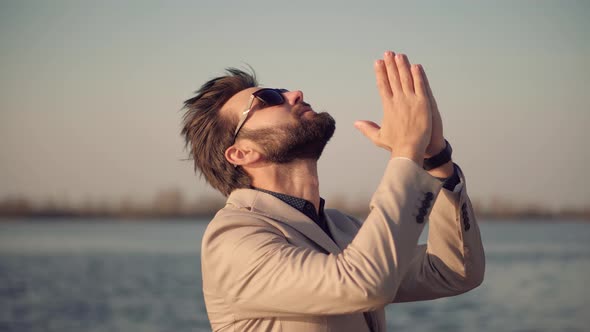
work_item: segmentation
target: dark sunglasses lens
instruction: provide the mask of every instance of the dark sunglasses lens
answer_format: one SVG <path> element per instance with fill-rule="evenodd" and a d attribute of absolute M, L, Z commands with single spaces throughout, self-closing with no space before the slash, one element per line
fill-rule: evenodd
<path fill-rule="evenodd" d="M 284 99 L 282 95 L 279 91 L 275 90 L 263 90 L 256 94 L 256 97 L 263 101 L 266 105 L 271 106 L 279 105 L 283 103 L 284 103 Z"/>

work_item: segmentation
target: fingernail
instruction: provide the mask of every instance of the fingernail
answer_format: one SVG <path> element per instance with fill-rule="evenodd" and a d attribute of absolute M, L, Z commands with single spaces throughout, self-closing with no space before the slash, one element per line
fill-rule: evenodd
<path fill-rule="evenodd" d="M 384 55 L 384 56 L 389 57 L 393 56 L 395 54 L 391 51 L 386 51 Z"/>

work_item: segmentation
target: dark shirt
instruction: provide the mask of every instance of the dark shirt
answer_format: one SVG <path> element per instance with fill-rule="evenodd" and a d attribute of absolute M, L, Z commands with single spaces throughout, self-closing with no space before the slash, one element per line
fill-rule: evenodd
<path fill-rule="evenodd" d="M 304 199 L 284 194 L 262 189 L 258 188 L 252 188 L 259 191 L 267 193 L 281 200 L 299 211 L 308 217 L 316 223 L 328 236 L 332 237 L 327 225 L 325 218 L 324 211 L 325 200 L 322 198 L 320 198 L 319 214 L 316 210 L 315 206 L 310 202 Z"/>

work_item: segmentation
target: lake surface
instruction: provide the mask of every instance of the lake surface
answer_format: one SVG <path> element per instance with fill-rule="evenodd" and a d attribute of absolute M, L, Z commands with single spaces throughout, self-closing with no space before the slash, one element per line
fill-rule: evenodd
<path fill-rule="evenodd" d="M 206 224 L 169 220 L 164 222 L 62 221 L 0 223 L 0 331 L 57 331 L 61 332 L 100 331 L 144 332 L 155 331 L 210 331 L 201 290 L 200 263 L 200 243 Z M 424 302 L 391 305 L 386 309 L 389 331 L 590 331 L 590 224 L 570 222 L 507 222 L 480 223 L 487 261 L 485 281 L 479 288 L 460 296 Z"/>

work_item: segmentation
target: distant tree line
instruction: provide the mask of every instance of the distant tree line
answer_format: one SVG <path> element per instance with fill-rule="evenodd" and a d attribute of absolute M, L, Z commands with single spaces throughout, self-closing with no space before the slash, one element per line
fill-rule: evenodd
<path fill-rule="evenodd" d="M 0 217 L 6 220 L 13 218 L 98 218 L 121 219 L 166 219 L 173 218 L 178 219 L 197 220 L 210 219 L 225 203 L 225 198 L 220 196 L 207 196 L 192 200 L 187 200 L 179 189 L 168 189 L 157 192 L 152 201 L 144 203 L 135 202 L 129 198 L 124 198 L 115 204 L 102 201 L 90 201 L 80 204 L 72 204 L 61 201 L 48 200 L 42 203 L 35 203 L 24 197 L 9 197 L 0 199 Z M 541 219 L 569 220 L 573 219 L 590 221 L 590 205 L 583 208 L 571 208 L 551 209 L 538 204 L 521 205 L 498 199 L 491 199 L 485 204 L 478 200 L 474 200 L 473 204 L 477 215 L 480 219 L 493 220 L 528 219 L 532 220 Z M 348 199 L 340 195 L 326 199 L 326 208 L 335 208 L 362 219 L 369 214 L 368 199 Z"/>

